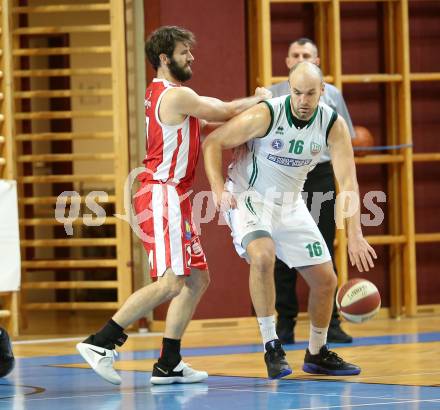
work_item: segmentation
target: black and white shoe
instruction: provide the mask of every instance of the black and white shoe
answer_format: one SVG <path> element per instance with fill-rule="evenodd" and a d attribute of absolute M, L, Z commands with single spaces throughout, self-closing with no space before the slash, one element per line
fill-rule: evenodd
<path fill-rule="evenodd" d="M 114 368 L 115 355 L 117 356 L 116 350 L 111 350 L 83 342 L 77 344 L 76 347 L 81 355 L 96 373 L 109 382 L 117 385 L 121 384 L 121 378 Z"/>
<path fill-rule="evenodd" d="M 194 383 L 201 382 L 207 379 L 208 375 L 206 371 L 199 371 L 191 368 L 190 365 L 182 361 L 178 365 L 172 369 L 164 366 L 158 363 L 154 363 L 153 369 L 152 376 L 150 380 L 151 384 L 161 385 L 177 383 Z"/>

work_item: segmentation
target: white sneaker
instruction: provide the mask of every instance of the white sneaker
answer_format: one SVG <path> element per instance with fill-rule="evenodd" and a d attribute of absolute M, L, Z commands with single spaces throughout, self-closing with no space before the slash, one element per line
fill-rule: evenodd
<path fill-rule="evenodd" d="M 182 361 L 172 370 L 165 369 L 157 363 L 154 364 L 153 369 L 152 376 L 150 380 L 151 384 L 161 384 L 184 383 L 193 383 L 200 382 L 208 378 L 208 375 L 206 371 L 200 371 L 192 369 L 189 364 Z"/>
<path fill-rule="evenodd" d="M 96 373 L 109 382 L 117 385 L 121 384 L 121 378 L 115 370 L 113 366 L 114 362 L 114 357 L 117 356 L 117 352 L 115 350 L 111 350 L 96 346 L 91 344 L 83 343 L 79 343 L 75 346 L 79 352 Z"/>

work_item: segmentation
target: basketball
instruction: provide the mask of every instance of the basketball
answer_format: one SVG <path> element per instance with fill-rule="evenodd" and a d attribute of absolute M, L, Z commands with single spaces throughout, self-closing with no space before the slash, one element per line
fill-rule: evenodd
<path fill-rule="evenodd" d="M 356 135 L 352 140 L 352 144 L 354 149 L 355 156 L 364 156 L 373 153 L 373 151 L 363 150 L 359 148 L 366 147 L 370 147 L 375 145 L 374 138 L 370 132 L 366 127 L 360 126 L 355 126 L 354 128 Z"/>
<path fill-rule="evenodd" d="M 372 318 L 379 311 L 381 304 L 381 298 L 377 287 L 371 282 L 364 279 L 356 278 L 350 280 L 339 289 L 336 296 L 336 301 L 337 307 L 340 313 L 347 321 L 355 323 L 362 323 Z"/>

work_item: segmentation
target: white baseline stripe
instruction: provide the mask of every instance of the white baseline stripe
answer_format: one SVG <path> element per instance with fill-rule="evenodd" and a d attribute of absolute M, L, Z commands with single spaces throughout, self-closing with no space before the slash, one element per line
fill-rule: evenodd
<path fill-rule="evenodd" d="M 278 391 L 262 390 L 244 389 L 240 389 L 239 386 L 231 387 L 210 387 L 210 390 L 224 390 L 238 392 L 244 391 L 242 392 L 264 393 L 284 395 L 312 396 L 335 397 L 351 398 L 362 399 L 368 399 L 372 400 L 377 399 L 385 400 L 400 401 L 404 402 L 413 399 L 403 399 L 393 397 L 375 396 L 367 396 L 347 395 L 343 395 L 332 393 L 322 394 L 324 393 L 308 393 L 296 392 Z M 303 382 L 308 384 L 311 382 L 309 381 Z M 440 399 L 429 399 L 435 401 Z"/>
<path fill-rule="evenodd" d="M 112 393 L 79 395 L 63 396 L 50 397 L 44 398 L 45 397 L 28 399 L 27 396 L 21 396 L 17 395 L 9 400 L 13 400 L 21 399 L 26 402 L 31 401 L 57 400 L 62 399 L 73 399 L 93 397 L 97 397 L 120 396 L 125 395 L 148 394 L 153 394 L 152 390 L 147 390 L 145 391 L 122 392 Z M 413 403 L 432 402 L 440 402 L 440 399 L 403 400 L 402 401 L 378 403 L 364 404 L 354 405 L 354 404 L 338 406 L 311 407 L 305 408 L 297 408 L 285 409 L 288 410 L 313 410 L 333 408 L 345 408 L 376 405 L 399 404 Z M 261 392 L 275 394 L 290 394 L 294 395 L 299 393 L 276 392 L 270 391 L 240 390 L 228 389 L 209 387 L 208 390 L 225 390 L 249 392 L 254 392 L 258 393 Z M 165 394 L 172 392 L 172 390 L 168 391 L 154 392 L 154 394 Z M 302 395 L 315 396 L 315 394 L 304 394 Z M 185 390 L 175 390 L 173 392 L 181 392 Z M 2 400 L 3 402 L 7 402 L 8 400 Z M 207 390 L 199 389 L 204 392 Z"/>
<path fill-rule="evenodd" d="M 376 406 L 380 405 L 383 406 L 397 404 L 401 405 L 404 404 L 420 403 L 429 402 L 440 402 L 440 399 L 429 399 L 423 400 L 409 400 L 405 401 L 387 402 L 380 402 L 364 404 L 354 404 L 342 405 L 328 406 L 310 407 L 306 407 L 290 408 L 285 410 L 310 410 L 327 409 L 331 409 L 335 408 L 342 409 L 346 408 L 350 409 L 356 407 L 363 407 Z"/>

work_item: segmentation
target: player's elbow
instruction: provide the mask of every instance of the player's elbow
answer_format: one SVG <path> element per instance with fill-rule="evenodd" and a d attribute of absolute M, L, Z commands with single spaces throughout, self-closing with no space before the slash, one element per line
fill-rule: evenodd
<path fill-rule="evenodd" d="M 213 137 L 212 138 L 212 134 L 210 134 L 203 140 L 202 145 L 202 150 L 204 155 L 205 155 L 210 151 L 215 148 L 216 143 Z"/>
<path fill-rule="evenodd" d="M 228 120 L 236 116 L 242 112 L 243 111 L 242 108 L 233 102 L 228 102 L 224 104 L 224 111 L 223 115 L 225 116 L 224 120 Z"/>

